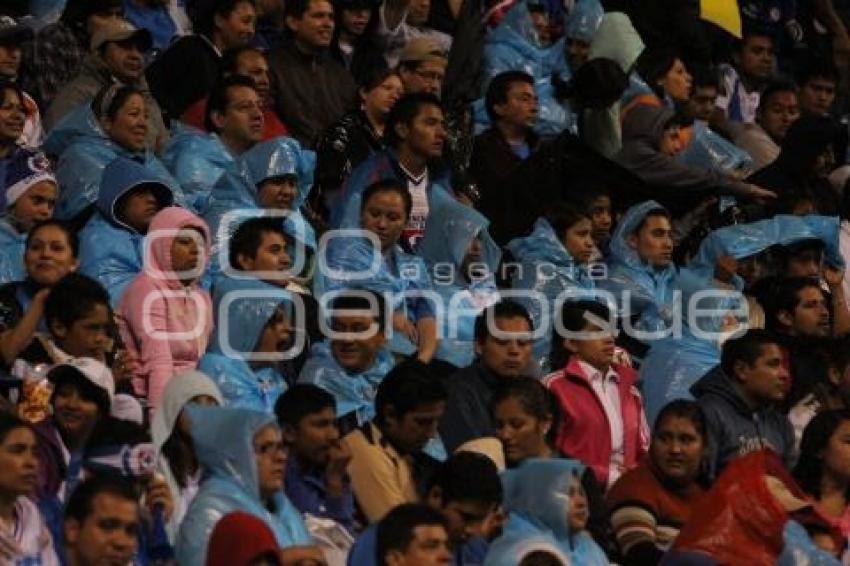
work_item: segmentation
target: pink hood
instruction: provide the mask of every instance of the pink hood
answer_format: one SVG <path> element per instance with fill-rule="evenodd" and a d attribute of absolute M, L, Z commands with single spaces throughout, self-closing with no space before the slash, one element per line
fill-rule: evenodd
<path fill-rule="evenodd" d="M 209 261 L 211 236 L 208 226 L 204 220 L 186 209 L 179 207 L 173 206 L 162 209 L 151 221 L 145 243 L 144 272 L 154 279 L 160 281 L 169 288 L 179 289 L 182 285 L 179 279 L 173 272 L 171 253 L 171 246 L 179 230 L 186 228 L 197 228 L 203 235 L 203 268 L 205 269 Z M 195 278 L 195 282 L 201 277 L 203 270 L 200 266 L 195 270 L 199 272 Z"/>

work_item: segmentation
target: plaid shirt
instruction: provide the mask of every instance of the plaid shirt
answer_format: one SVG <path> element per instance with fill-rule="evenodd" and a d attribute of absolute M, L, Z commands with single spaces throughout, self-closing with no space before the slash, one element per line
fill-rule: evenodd
<path fill-rule="evenodd" d="M 72 29 L 60 22 L 47 26 L 38 32 L 33 40 L 25 44 L 23 49 L 21 87 L 35 99 L 41 109 L 45 110 L 50 104 L 59 90 L 79 72 L 85 53 Z"/>

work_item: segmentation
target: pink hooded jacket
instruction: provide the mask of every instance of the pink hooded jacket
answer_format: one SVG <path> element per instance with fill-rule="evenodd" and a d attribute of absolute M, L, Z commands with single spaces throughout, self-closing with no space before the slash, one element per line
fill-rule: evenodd
<path fill-rule="evenodd" d="M 153 410 L 159 405 L 162 394 L 170 378 L 181 371 L 195 369 L 200 358 L 206 350 L 213 327 L 213 316 L 210 295 L 198 286 L 199 274 L 189 286 L 184 286 L 172 270 L 171 249 L 176 233 L 156 234 L 160 231 L 174 231 L 189 227 L 199 228 L 204 236 L 203 260 L 205 268 L 209 257 L 210 237 L 208 226 L 202 219 L 185 209 L 178 207 L 166 207 L 152 219 L 146 239 L 145 268 L 129 285 L 118 306 L 119 326 L 126 348 L 138 358 L 141 369 L 133 383 L 137 394 L 147 397 L 149 409 Z"/>

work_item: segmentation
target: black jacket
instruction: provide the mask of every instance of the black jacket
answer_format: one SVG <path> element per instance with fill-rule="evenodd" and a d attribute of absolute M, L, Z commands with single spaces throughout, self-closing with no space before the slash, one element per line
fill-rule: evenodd
<path fill-rule="evenodd" d="M 471 366 L 461 369 L 447 379 L 447 386 L 449 393 L 447 405 L 439 429 L 441 437 L 449 453 L 454 452 L 456 448 L 466 442 L 477 438 L 496 435 L 490 413 L 490 403 L 494 394 L 502 379 L 477 361 Z"/>
<path fill-rule="evenodd" d="M 147 69 L 146 77 L 150 90 L 162 109 L 167 124 L 169 119 L 178 119 L 191 104 L 209 95 L 219 76 L 221 58 L 209 40 L 199 35 L 190 35 L 181 38 L 169 46 Z"/>

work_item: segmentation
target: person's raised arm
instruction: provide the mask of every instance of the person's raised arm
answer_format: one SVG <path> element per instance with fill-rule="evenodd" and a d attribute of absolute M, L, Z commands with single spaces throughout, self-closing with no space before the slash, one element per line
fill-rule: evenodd
<path fill-rule="evenodd" d="M 0 333 L 0 351 L 5 365 L 10 366 L 31 341 L 36 331 L 44 312 L 45 301 L 49 293 L 49 289 L 44 288 L 35 294 L 31 303 L 18 323 L 13 327 Z"/>

